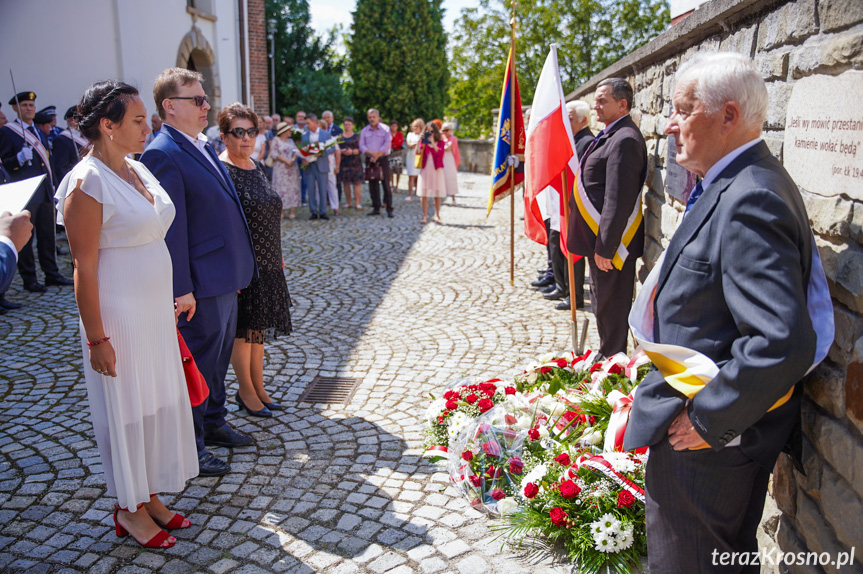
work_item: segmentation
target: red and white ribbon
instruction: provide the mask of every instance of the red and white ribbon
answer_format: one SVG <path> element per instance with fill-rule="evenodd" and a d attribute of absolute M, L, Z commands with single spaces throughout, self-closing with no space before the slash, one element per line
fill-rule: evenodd
<path fill-rule="evenodd" d="M 431 458 L 439 456 L 446 456 L 448 453 L 448 447 L 440 445 L 435 445 L 429 447 L 422 455 L 427 458 Z"/>
<path fill-rule="evenodd" d="M 606 460 L 600 455 L 596 455 L 585 460 L 582 465 L 597 471 L 604 475 L 632 494 L 640 502 L 645 503 L 645 494 L 643 489 L 628 478 L 623 474 L 615 470 L 612 464 Z"/>
<path fill-rule="evenodd" d="M 632 404 L 637 390 L 637 387 L 631 391 L 629 395 L 623 395 L 619 390 L 613 390 L 608 394 L 607 399 L 613 410 L 609 420 L 608 427 L 605 434 L 605 438 L 603 450 L 607 452 L 624 451 L 623 445 L 626 428 L 628 421 Z M 647 447 L 643 447 L 635 450 L 636 453 L 642 453 L 647 451 Z"/>

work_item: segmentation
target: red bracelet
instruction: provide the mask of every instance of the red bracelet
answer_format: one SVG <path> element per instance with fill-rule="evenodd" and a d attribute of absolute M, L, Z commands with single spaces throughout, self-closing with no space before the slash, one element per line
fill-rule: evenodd
<path fill-rule="evenodd" d="M 87 346 L 91 348 L 99 345 L 110 340 L 110 337 L 105 337 L 99 340 L 91 342 L 89 341 L 87 342 Z"/>

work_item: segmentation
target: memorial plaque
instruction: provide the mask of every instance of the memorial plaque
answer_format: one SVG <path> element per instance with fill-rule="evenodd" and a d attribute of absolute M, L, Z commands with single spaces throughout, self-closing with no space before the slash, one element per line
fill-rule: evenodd
<path fill-rule="evenodd" d="M 665 193 L 684 203 L 688 201 L 689 196 L 696 183 L 697 179 L 695 174 L 685 169 L 676 162 L 676 150 L 675 139 L 673 135 L 667 135 L 667 144 L 666 172 L 665 187 Z M 668 116 L 670 118 L 673 113 L 673 108 L 670 104 Z"/>
<path fill-rule="evenodd" d="M 810 192 L 825 196 L 844 194 L 855 200 L 863 200 L 863 96 L 863 71 L 848 71 L 838 76 L 828 76 L 820 75 L 804 78 L 794 83 L 787 110 L 783 155 L 783 164 L 797 184 Z"/>

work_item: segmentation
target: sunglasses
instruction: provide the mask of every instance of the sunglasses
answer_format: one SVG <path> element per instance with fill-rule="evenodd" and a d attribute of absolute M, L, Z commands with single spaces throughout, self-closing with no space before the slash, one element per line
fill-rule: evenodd
<path fill-rule="evenodd" d="M 209 97 L 205 95 L 203 96 L 176 97 L 171 97 L 166 99 L 179 100 L 194 100 L 194 104 L 198 107 L 202 107 L 205 102 L 209 102 Z"/>
<path fill-rule="evenodd" d="M 253 127 L 245 129 L 240 127 L 235 127 L 227 132 L 237 137 L 235 138 L 242 139 L 247 133 L 250 138 L 255 138 L 259 132 L 259 128 Z"/>

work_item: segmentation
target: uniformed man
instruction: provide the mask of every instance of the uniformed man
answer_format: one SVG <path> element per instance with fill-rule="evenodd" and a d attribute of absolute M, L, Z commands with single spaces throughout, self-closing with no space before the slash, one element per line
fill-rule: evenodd
<path fill-rule="evenodd" d="M 46 135 L 32 124 L 36 114 L 35 93 L 25 91 L 14 96 L 9 102 L 18 117 L 0 129 L 0 159 L 14 182 L 45 174 L 45 179 L 27 206 L 35 231 L 40 266 L 45 275 L 45 285 L 38 281 L 31 237 L 19 254 L 18 267 L 25 289 L 32 292 L 47 292 L 47 285 L 72 285 L 73 281 L 60 274 L 56 261 L 53 193 L 56 182 Z"/>
<path fill-rule="evenodd" d="M 72 106 L 65 112 L 64 119 L 68 125 L 67 129 L 61 131 L 57 138 L 55 138 L 53 148 L 53 155 L 54 165 L 57 171 L 57 179 L 61 181 L 65 176 L 78 162 L 82 155 L 82 151 L 89 143 L 78 130 L 78 123 L 75 117 L 76 106 Z"/>
<path fill-rule="evenodd" d="M 53 143 L 56 137 L 62 132 L 61 128 L 57 127 L 57 119 L 56 106 L 48 106 L 37 112 L 37 117 L 40 113 L 49 118 L 47 132 L 49 146 L 49 150 L 53 148 Z"/>

